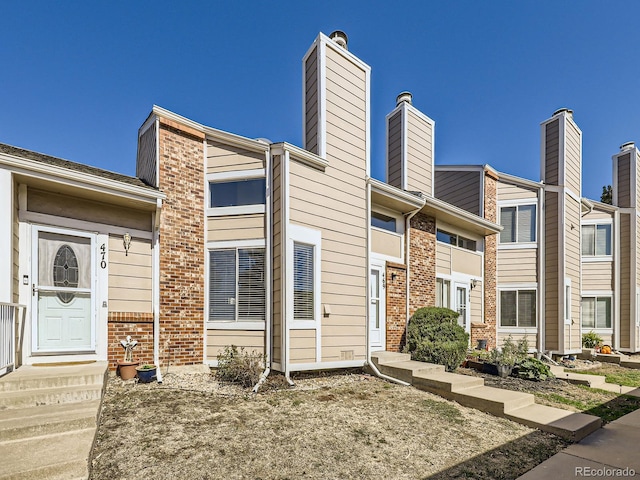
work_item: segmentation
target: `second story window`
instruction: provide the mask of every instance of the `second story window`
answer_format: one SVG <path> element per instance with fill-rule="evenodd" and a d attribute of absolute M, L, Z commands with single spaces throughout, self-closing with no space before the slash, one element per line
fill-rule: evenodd
<path fill-rule="evenodd" d="M 437 241 L 456 246 L 472 251 L 476 251 L 476 241 L 453 233 L 450 233 L 440 229 L 437 229 L 436 236 Z"/>
<path fill-rule="evenodd" d="M 390 231 L 395 233 L 397 230 L 397 222 L 396 218 L 377 212 L 371 210 L 371 226 L 379 228 Z"/>
<path fill-rule="evenodd" d="M 500 237 L 500 243 L 504 244 L 511 243 L 531 243 L 536 241 L 536 205 L 520 205 L 516 206 L 509 206 L 500 208 L 500 222 L 503 227 Z"/>
<path fill-rule="evenodd" d="M 261 205 L 265 204 L 265 178 L 252 178 L 230 181 L 209 182 L 210 196 L 210 207 L 214 208 L 219 207 L 245 206 L 248 205 Z"/>
<path fill-rule="evenodd" d="M 612 253 L 611 224 L 599 224 L 595 225 L 582 225 L 582 256 L 611 256 Z"/>

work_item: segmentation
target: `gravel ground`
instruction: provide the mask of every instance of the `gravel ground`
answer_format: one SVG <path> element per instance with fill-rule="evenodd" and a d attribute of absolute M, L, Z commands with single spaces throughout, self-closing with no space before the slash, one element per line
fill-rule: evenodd
<path fill-rule="evenodd" d="M 307 375 L 294 378 L 296 387 L 286 387 L 282 378 L 273 375 L 257 396 L 235 386 L 219 384 L 212 375 L 168 373 L 161 384 L 138 384 L 110 377 L 105 395 L 96 442 L 92 456 L 92 480 L 145 479 L 398 479 L 435 478 L 514 479 L 562 449 L 567 444 L 557 437 L 465 407 L 420 390 L 389 383 L 360 372 L 353 371 L 334 375 Z"/>

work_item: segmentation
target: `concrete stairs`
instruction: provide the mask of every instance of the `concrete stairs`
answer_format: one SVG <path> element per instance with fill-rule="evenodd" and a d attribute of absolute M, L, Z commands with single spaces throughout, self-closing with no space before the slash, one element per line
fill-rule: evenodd
<path fill-rule="evenodd" d="M 444 367 L 410 360 L 410 355 L 390 352 L 372 352 L 371 359 L 382 373 L 402 380 L 422 390 L 436 394 L 465 406 L 473 408 L 560 436 L 574 442 L 578 441 L 601 427 L 601 419 L 594 416 L 536 404 L 532 394 L 507 390 L 485 386 L 482 378 L 445 372 Z"/>
<path fill-rule="evenodd" d="M 49 479 L 53 480 L 72 479 L 87 479 L 89 474 L 88 461 L 95 436 L 99 411 L 107 373 L 106 361 L 84 365 L 41 367 L 35 366 L 24 366 L 0 379 L 0 479 Z"/>
<path fill-rule="evenodd" d="M 561 365 L 559 366 L 550 366 L 551 372 L 559 379 L 564 380 L 570 383 L 587 386 L 591 388 L 595 388 L 621 394 L 622 393 L 633 396 L 640 397 L 640 388 L 630 387 L 607 383 L 604 375 L 592 375 L 569 372 L 565 371 L 565 367 Z"/>

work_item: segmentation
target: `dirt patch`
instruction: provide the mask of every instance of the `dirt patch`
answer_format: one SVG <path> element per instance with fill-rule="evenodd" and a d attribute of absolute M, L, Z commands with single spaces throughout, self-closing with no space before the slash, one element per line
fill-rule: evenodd
<path fill-rule="evenodd" d="M 391 384 L 361 373 L 350 374 L 298 378 L 294 388 L 273 390 L 267 386 L 264 392 L 254 395 L 232 386 L 221 386 L 209 375 L 166 375 L 164 385 L 126 383 L 115 377 L 109 379 L 92 460 L 92 480 L 143 479 L 360 479 L 473 478 L 514 479 L 559 451 L 567 444 L 557 437 L 447 401 L 417 389 Z"/>

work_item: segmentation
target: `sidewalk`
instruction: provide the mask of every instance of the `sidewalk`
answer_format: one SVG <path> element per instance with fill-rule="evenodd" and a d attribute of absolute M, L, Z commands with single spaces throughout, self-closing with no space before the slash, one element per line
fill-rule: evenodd
<path fill-rule="evenodd" d="M 544 462 L 522 476 L 517 480 L 545 480 L 549 479 L 560 480 L 581 478 L 602 479 L 615 479 L 640 478 L 640 410 L 636 410 L 608 424 Z"/>

